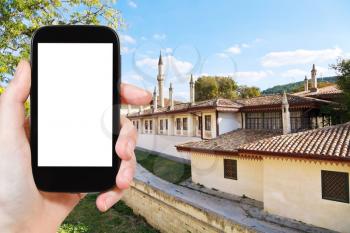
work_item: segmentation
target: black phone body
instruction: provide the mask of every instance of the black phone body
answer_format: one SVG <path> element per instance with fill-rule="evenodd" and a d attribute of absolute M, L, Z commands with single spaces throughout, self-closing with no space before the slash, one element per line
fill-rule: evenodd
<path fill-rule="evenodd" d="M 115 145 L 119 135 L 120 99 L 119 93 L 121 68 L 120 63 L 120 46 L 118 37 L 114 30 L 103 26 L 87 26 L 83 25 L 75 26 L 66 25 L 62 26 L 46 26 L 37 30 L 32 37 L 31 50 L 32 79 L 31 86 L 31 130 L 30 134 L 31 140 L 32 169 L 35 182 L 39 190 L 53 192 L 100 192 L 111 188 L 115 185 L 116 177 L 120 164 L 120 160 L 115 151 Z"/>

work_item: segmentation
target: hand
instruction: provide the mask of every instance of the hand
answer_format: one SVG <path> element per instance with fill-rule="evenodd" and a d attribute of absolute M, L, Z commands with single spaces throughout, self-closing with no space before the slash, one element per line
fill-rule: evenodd
<path fill-rule="evenodd" d="M 30 147 L 25 130 L 26 121 L 25 116 L 24 103 L 28 97 L 30 91 L 31 79 L 31 74 L 29 62 L 21 61 L 18 66 L 13 80 L 10 83 L 7 89 L 0 97 L 0 226 L 1 232 L 56 232 L 59 226 L 67 216 L 85 195 L 84 194 L 52 193 L 42 192 L 37 189 L 33 179 L 31 167 L 31 154 Z M 121 118 L 121 131 L 116 146 L 116 151 L 122 162 L 116 178 L 116 187 L 99 195 L 96 201 L 97 208 L 101 211 L 106 211 L 118 201 L 122 196 L 123 190 L 128 188 L 133 178 L 135 170 L 136 162 L 134 151 L 137 137 L 137 132 L 129 120 L 125 118 Z M 151 99 L 151 95 L 145 91 L 130 85 L 121 84 L 121 97 L 122 103 L 127 104 L 139 105 L 149 103 Z"/>

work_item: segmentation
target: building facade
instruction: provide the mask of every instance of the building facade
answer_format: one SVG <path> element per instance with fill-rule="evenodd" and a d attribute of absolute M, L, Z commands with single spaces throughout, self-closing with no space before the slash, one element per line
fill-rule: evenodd
<path fill-rule="evenodd" d="M 240 196 L 248 197 L 262 202 L 264 210 L 273 214 L 293 219 L 317 226 L 340 232 L 350 232 L 350 224 L 348 220 L 350 216 L 349 190 L 350 156 L 350 121 L 349 123 L 284 135 L 273 134 L 262 130 L 253 130 L 241 129 L 220 136 L 214 139 L 197 142 L 191 142 L 176 146 L 179 151 L 191 153 L 191 159 L 192 181 L 214 189 Z"/>
<path fill-rule="evenodd" d="M 322 106 L 335 104 L 333 101 L 319 98 L 323 96 L 323 88 L 317 88 L 316 70 L 314 66 L 311 72 L 314 81 L 311 88 L 312 92 L 306 91 L 302 93 L 294 94 L 282 94 L 270 95 L 246 99 L 242 99 L 232 100 L 219 98 L 205 101 L 195 102 L 195 87 L 193 77 L 191 74 L 189 85 L 190 89 L 190 101 L 186 103 L 175 102 L 173 98 L 174 89 L 171 82 L 169 88 L 169 97 L 165 103 L 163 93 L 165 80 L 163 64 L 161 55 L 160 54 L 158 65 L 158 73 L 157 78 L 158 84 L 154 91 L 152 103 L 148 109 L 140 108 L 138 112 L 129 112 L 127 116 L 141 134 L 151 134 L 199 137 L 203 139 L 207 139 L 214 138 L 227 132 L 237 129 L 261 129 L 277 131 L 282 131 L 286 134 L 287 133 L 319 128 L 332 124 L 329 116 L 322 114 L 321 110 Z M 318 93 L 317 98 L 308 96 Z"/>

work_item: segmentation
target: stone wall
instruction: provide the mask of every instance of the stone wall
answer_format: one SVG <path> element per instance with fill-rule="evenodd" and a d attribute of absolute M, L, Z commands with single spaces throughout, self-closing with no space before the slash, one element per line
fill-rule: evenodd
<path fill-rule="evenodd" d="M 252 230 L 231 221 L 210 211 L 203 208 L 197 207 L 193 204 L 187 202 L 178 197 L 175 197 L 164 192 L 150 185 L 136 179 L 129 190 L 125 194 L 123 198 L 127 205 L 133 209 L 134 213 L 138 214 L 144 217 L 149 224 L 163 232 L 186 233 L 193 232 L 256 232 Z"/>

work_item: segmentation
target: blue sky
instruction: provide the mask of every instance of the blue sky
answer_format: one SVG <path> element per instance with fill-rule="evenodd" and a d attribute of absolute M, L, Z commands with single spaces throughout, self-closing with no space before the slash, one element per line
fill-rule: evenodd
<path fill-rule="evenodd" d="M 253 85 L 263 89 L 279 84 L 303 80 L 305 75 L 310 77 L 311 65 L 315 62 L 319 77 L 325 77 L 335 74 L 328 66 L 335 63 L 338 57 L 350 57 L 349 1 L 254 1 L 172 0 L 156 1 L 134 0 L 120 0 L 114 6 L 121 11 L 126 23 L 126 28 L 119 30 L 122 44 L 122 80 L 151 90 L 156 86 L 157 61 L 161 49 L 166 65 L 166 97 L 169 82 L 173 83 L 175 99 L 188 100 L 189 93 L 188 82 L 191 72 L 196 78 L 202 74 L 218 75 L 230 75 L 241 85 Z"/>

